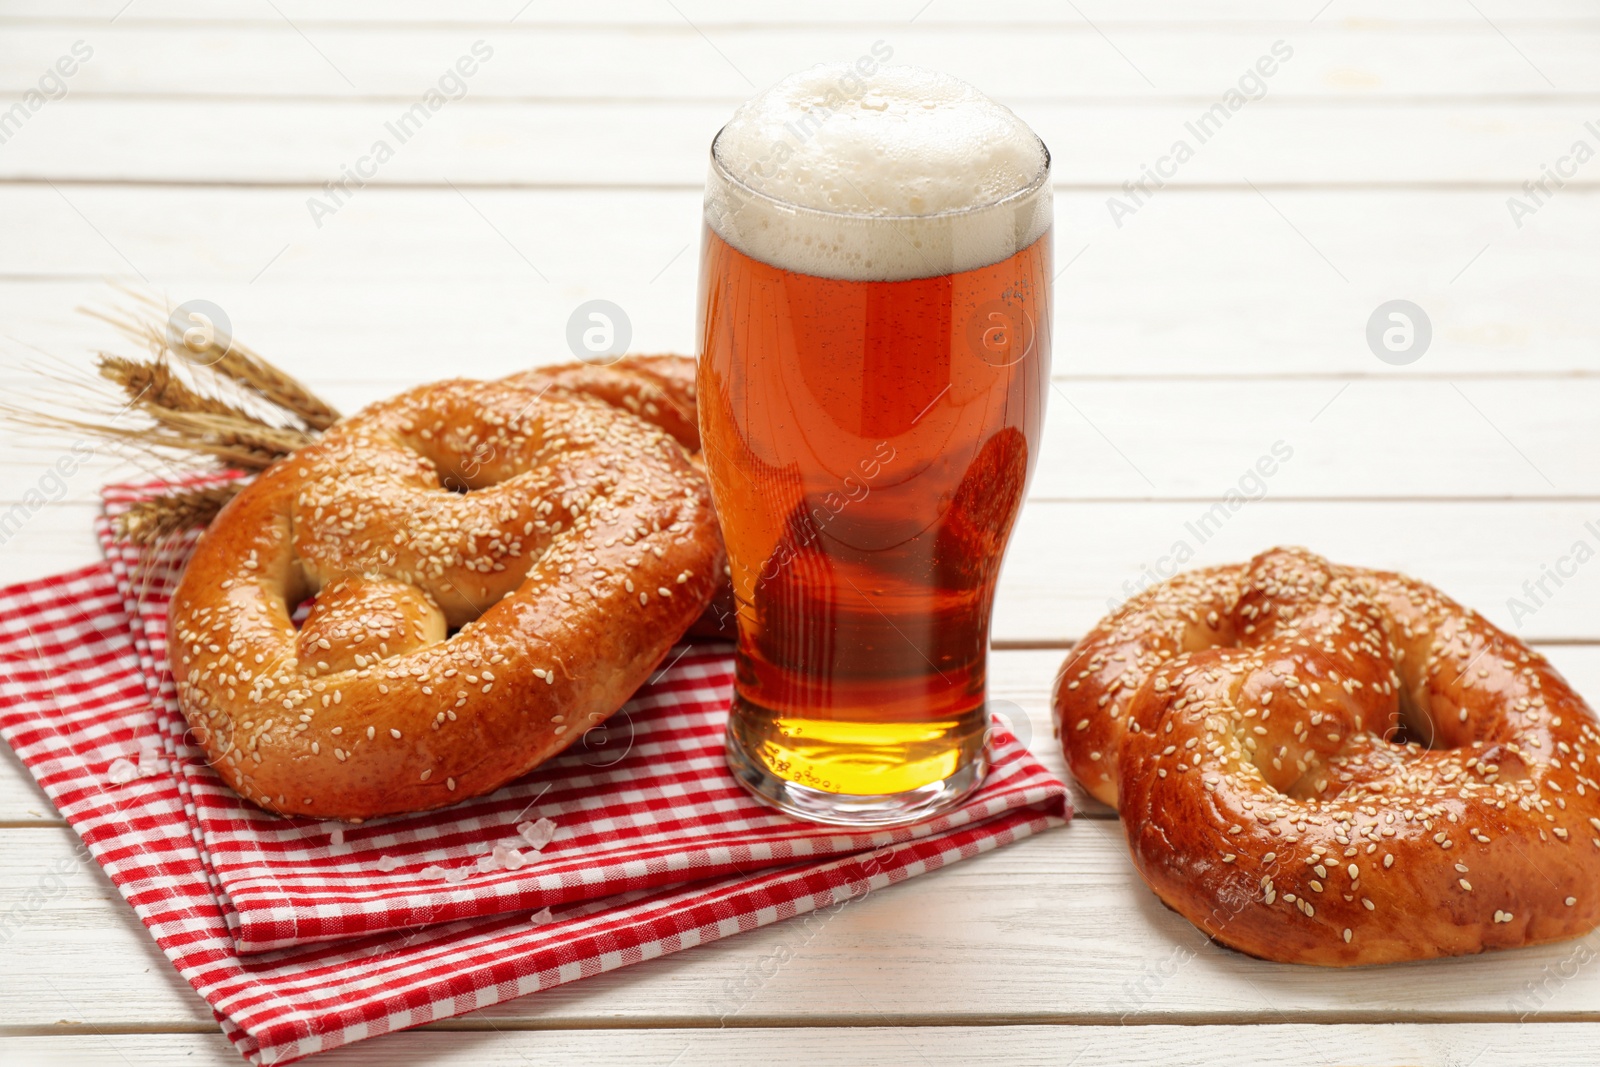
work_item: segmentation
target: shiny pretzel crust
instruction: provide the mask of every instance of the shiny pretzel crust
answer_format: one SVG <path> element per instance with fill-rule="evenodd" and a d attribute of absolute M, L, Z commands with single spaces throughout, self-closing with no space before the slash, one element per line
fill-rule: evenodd
<path fill-rule="evenodd" d="M 1055 702 L 1066 756 L 1075 776 L 1095 797 L 1118 806 L 1136 865 L 1159 898 L 1214 938 L 1250 955 L 1281 961 L 1342 967 L 1472 953 L 1573 937 L 1600 924 L 1600 791 L 1590 750 L 1600 748 L 1594 714 L 1543 657 L 1431 587 L 1401 575 L 1333 565 L 1304 550 L 1277 548 L 1244 565 L 1191 572 L 1151 589 L 1104 621 L 1070 653 L 1056 681 Z"/>

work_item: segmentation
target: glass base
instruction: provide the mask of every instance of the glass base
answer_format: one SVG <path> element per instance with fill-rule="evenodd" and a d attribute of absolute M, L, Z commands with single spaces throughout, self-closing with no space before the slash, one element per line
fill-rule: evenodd
<path fill-rule="evenodd" d="M 846 794 L 826 792 L 777 777 L 742 745 L 731 729 L 725 733 L 727 762 L 740 784 L 759 801 L 790 816 L 815 823 L 859 829 L 881 829 L 907 825 L 931 818 L 961 804 L 981 785 L 989 770 L 988 749 L 980 749 L 976 758 L 948 778 L 905 792 L 875 795 Z"/>

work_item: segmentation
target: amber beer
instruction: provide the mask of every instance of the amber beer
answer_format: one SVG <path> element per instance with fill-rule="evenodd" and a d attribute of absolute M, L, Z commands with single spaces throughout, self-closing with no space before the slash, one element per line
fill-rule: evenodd
<path fill-rule="evenodd" d="M 1049 367 L 1051 267 L 1048 155 L 1020 120 L 956 80 L 906 68 L 886 68 L 878 98 L 851 114 L 848 96 L 785 164 L 811 168 L 802 181 L 749 163 L 737 115 L 714 144 L 701 263 L 700 421 L 706 460 L 728 550 L 738 611 L 737 685 L 728 726 L 728 757 L 741 781 L 761 799 L 803 818 L 848 825 L 889 825 L 927 817 L 976 789 L 987 769 L 986 655 L 995 581 L 1040 442 Z M 877 138 L 904 161 L 906 147 L 875 116 L 897 121 L 896 93 L 923 126 L 917 165 L 933 172 L 910 207 L 905 176 L 873 174 Z M 745 108 L 804 110 L 833 73 L 821 67 L 780 84 Z M 977 133 L 1014 138 L 992 173 L 970 174 L 973 109 L 990 119 Z M 846 209 L 809 206 L 820 182 L 846 192 Z M 943 116 L 927 100 L 953 101 Z"/>

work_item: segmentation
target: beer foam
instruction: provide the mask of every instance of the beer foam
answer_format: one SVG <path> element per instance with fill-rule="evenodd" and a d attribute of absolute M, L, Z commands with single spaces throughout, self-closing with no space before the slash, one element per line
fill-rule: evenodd
<path fill-rule="evenodd" d="M 903 280 L 973 269 L 998 262 L 1033 244 L 1051 224 L 1047 152 L 1034 133 L 1012 112 L 953 76 L 907 66 L 874 67 L 867 59 L 860 65 L 820 65 L 790 76 L 741 106 L 715 140 L 706 196 L 706 221 L 720 237 L 747 255 L 783 269 L 825 277 L 869 281 Z"/>

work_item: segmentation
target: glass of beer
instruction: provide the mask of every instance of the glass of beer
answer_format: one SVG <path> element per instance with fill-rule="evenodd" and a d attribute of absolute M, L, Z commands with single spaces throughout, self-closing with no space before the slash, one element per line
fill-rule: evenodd
<path fill-rule="evenodd" d="M 997 573 L 1037 455 L 1050 369 L 1051 203 L 1048 150 L 1020 119 L 957 78 L 904 66 L 881 67 L 865 56 L 857 65 L 817 67 L 790 77 L 741 107 L 713 141 L 705 206 L 699 302 L 699 416 L 706 464 L 726 543 L 737 609 L 736 685 L 727 730 L 727 758 L 740 781 L 762 801 L 800 818 L 837 825 L 878 828 L 917 821 L 958 804 L 987 774 L 986 653 Z"/>

